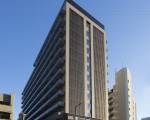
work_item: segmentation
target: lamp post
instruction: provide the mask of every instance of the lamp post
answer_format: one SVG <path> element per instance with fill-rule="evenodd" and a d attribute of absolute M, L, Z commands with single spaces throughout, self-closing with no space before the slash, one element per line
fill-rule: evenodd
<path fill-rule="evenodd" d="M 77 109 L 82 103 L 81 102 L 75 106 L 75 117 L 76 119 L 76 115 Z"/>
<path fill-rule="evenodd" d="M 26 115 L 27 114 L 23 114 L 23 120 L 26 120 L 26 117 L 25 119 Z"/>

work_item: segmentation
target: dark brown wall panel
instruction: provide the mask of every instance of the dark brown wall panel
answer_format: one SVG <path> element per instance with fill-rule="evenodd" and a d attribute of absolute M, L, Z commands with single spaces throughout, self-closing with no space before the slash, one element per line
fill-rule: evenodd
<path fill-rule="evenodd" d="M 69 77 L 69 107 L 70 113 L 75 113 L 75 106 L 80 103 L 81 103 L 80 107 L 77 108 L 77 114 L 80 115 L 84 115 L 84 29 L 83 18 L 71 10 L 70 11 L 70 49 L 70 57 Z"/>
<path fill-rule="evenodd" d="M 104 51 L 105 53 L 104 46 L 104 34 L 99 30 L 95 27 L 94 26 L 93 31 L 94 48 L 94 80 L 95 86 L 94 84 L 95 88 L 94 87 L 95 91 L 95 106 L 96 118 L 97 118 L 101 119 L 100 118 L 104 120 L 105 118 L 106 101 L 105 88 L 105 83 L 106 85 L 105 80 L 105 56 Z"/>

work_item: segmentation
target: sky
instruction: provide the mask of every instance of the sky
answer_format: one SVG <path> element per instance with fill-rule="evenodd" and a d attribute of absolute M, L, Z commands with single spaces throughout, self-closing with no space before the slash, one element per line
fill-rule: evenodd
<path fill-rule="evenodd" d="M 137 112 L 138 120 L 142 119 L 141 118 L 150 116 L 150 106 L 149 102 L 150 98 L 150 82 L 149 78 L 150 72 L 150 53 L 149 55 L 150 47 L 150 0 L 84 0 L 74 0 L 81 6 L 90 13 L 97 19 L 105 25 L 105 29 L 107 34 L 108 46 L 108 54 L 109 58 L 108 62 L 109 66 L 109 87 L 111 88 L 115 80 L 114 75 L 116 71 L 125 66 L 129 68 L 132 74 L 132 81 L 133 91 L 136 99 L 137 107 Z M 5 93 L 15 93 L 15 105 L 14 112 L 15 120 L 17 120 L 19 112 L 21 111 L 21 94 L 32 72 L 33 68 L 33 64 L 38 53 L 52 25 L 63 2 L 63 0 L 0 0 L 0 92 Z"/>

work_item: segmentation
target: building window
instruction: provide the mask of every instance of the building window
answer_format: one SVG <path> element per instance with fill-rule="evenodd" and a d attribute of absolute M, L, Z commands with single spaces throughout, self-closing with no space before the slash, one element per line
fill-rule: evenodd
<path fill-rule="evenodd" d="M 10 113 L 2 112 L 0 112 L 0 119 L 10 119 Z"/>
<path fill-rule="evenodd" d="M 10 105 L 11 103 L 11 96 L 9 95 L 4 94 L 3 97 L 3 101 L 0 101 L 0 104 L 5 105 Z"/>

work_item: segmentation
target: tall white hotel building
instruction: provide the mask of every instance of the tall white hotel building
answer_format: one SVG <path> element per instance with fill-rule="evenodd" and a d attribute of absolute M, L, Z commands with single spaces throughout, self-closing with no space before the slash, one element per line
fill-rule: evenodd
<path fill-rule="evenodd" d="M 34 64 L 34 69 L 29 80 L 26 85 L 22 94 L 22 104 L 23 112 L 25 115 L 25 120 L 59 120 L 62 113 L 68 117 L 64 118 L 71 120 L 74 118 L 68 115 L 94 119 L 99 120 L 108 120 L 108 99 L 107 76 L 107 59 L 106 36 L 105 30 L 103 24 L 102 24 L 72 0 L 65 0 L 63 5 L 44 43 Z"/>

